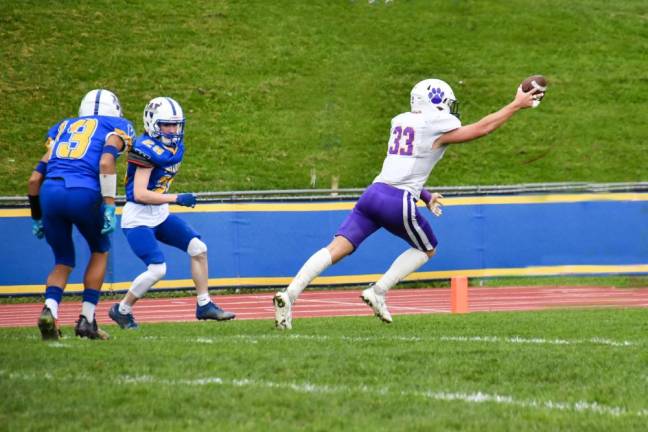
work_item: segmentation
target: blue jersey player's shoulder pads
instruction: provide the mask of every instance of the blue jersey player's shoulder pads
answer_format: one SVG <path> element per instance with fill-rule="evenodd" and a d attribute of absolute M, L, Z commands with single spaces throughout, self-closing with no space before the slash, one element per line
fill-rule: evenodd
<path fill-rule="evenodd" d="M 171 149 L 163 145 L 162 143 L 146 134 L 143 134 L 138 137 L 132 149 L 133 153 L 143 157 L 151 163 L 158 166 L 166 166 L 177 162 L 182 159 L 183 148 L 179 147 L 175 149 Z"/>
<path fill-rule="evenodd" d="M 135 133 L 134 128 L 131 122 L 125 118 L 106 116 L 96 116 L 100 121 L 108 126 L 107 129 L 111 129 L 111 133 L 113 133 L 120 137 L 125 143 L 126 147 L 130 146 L 135 138 Z"/>

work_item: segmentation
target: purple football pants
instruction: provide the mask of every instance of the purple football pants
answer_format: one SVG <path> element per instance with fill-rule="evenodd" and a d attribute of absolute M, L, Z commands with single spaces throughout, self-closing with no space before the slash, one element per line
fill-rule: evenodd
<path fill-rule="evenodd" d="M 412 195 L 408 192 L 383 183 L 374 183 L 367 188 L 360 197 L 352 211 L 341 225 L 335 235 L 346 237 L 357 249 L 364 240 L 380 228 L 384 228 L 393 234 L 403 239 L 413 247 L 422 251 L 429 251 L 435 249 L 438 242 L 428 222 L 422 215 L 415 205 L 416 201 Z"/>

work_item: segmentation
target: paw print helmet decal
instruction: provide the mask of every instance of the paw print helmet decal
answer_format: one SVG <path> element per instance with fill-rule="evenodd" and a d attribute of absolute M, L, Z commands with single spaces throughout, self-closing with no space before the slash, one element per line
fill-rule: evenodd
<path fill-rule="evenodd" d="M 426 79 L 416 84 L 411 91 L 411 112 L 421 112 L 434 110 L 445 111 L 459 118 L 458 104 L 451 87 L 444 81 L 437 79 Z"/>

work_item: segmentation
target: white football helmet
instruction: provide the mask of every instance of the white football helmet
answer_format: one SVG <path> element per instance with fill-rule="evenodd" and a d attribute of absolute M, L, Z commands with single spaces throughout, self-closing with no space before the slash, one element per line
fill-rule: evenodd
<path fill-rule="evenodd" d="M 116 95 L 109 90 L 101 89 L 94 89 L 87 93 L 82 100 L 79 109 L 79 117 L 98 115 L 116 117 L 121 117 L 123 116 L 120 103 Z"/>
<path fill-rule="evenodd" d="M 454 95 L 452 88 L 444 81 L 437 79 L 426 79 L 416 84 L 411 91 L 411 111 L 421 111 L 438 110 L 447 112 L 459 118 L 458 103 Z"/>
<path fill-rule="evenodd" d="M 182 141 L 184 133 L 185 118 L 181 106 L 173 99 L 169 97 L 158 97 L 151 100 L 146 106 L 143 115 L 144 129 L 149 136 L 159 139 L 166 144 L 176 144 Z M 178 127 L 175 134 L 162 134 L 160 127 L 161 124 L 176 124 Z"/>

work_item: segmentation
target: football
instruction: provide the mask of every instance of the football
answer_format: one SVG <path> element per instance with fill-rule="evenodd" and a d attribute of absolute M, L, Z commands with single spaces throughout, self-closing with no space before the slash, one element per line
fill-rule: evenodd
<path fill-rule="evenodd" d="M 527 78 L 522 82 L 521 86 L 523 91 L 527 92 L 533 89 L 535 89 L 534 93 L 544 93 L 547 89 L 548 83 L 545 77 L 541 75 L 534 75 Z"/>
<path fill-rule="evenodd" d="M 533 94 L 538 96 L 534 96 L 533 108 L 536 108 L 540 103 L 544 96 L 548 86 L 548 82 L 544 76 L 540 75 L 534 75 L 527 78 L 522 82 L 521 87 L 524 92 L 527 92 L 533 90 Z"/>

